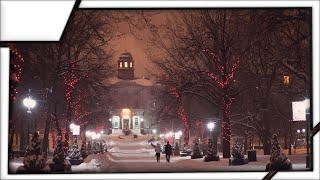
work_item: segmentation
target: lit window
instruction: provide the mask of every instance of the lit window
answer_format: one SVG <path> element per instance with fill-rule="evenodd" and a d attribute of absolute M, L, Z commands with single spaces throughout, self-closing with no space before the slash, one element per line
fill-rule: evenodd
<path fill-rule="evenodd" d="M 122 62 L 120 62 L 119 67 L 122 68 Z"/>
<path fill-rule="evenodd" d="M 124 62 L 124 67 L 127 68 L 128 66 L 128 62 Z"/>
<path fill-rule="evenodd" d="M 290 80 L 290 76 L 286 75 L 284 76 L 283 77 L 283 84 L 285 85 L 289 85 Z"/>
<path fill-rule="evenodd" d="M 133 65 L 131 61 L 130 63 L 130 67 L 131 69 Z"/>

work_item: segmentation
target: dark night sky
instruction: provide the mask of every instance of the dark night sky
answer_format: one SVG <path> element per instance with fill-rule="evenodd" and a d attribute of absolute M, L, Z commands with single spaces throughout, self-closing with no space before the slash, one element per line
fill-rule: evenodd
<path fill-rule="evenodd" d="M 155 68 L 152 64 L 148 58 L 147 53 L 149 47 L 150 49 L 150 45 L 148 44 L 149 38 L 151 34 L 147 28 L 142 29 L 138 29 L 131 27 L 134 33 L 130 32 L 128 23 L 123 22 L 118 24 L 118 28 L 116 29 L 117 33 L 124 35 L 112 41 L 111 46 L 115 51 L 113 59 L 113 62 L 116 62 L 118 59 L 120 54 L 126 51 L 131 53 L 135 61 L 135 76 L 137 77 L 148 76 L 148 70 L 154 70 Z M 152 23 L 159 26 L 165 23 L 167 18 L 171 18 L 174 11 L 162 10 L 156 12 L 158 13 L 152 16 Z M 141 18 L 140 20 L 142 24 L 143 23 Z"/>

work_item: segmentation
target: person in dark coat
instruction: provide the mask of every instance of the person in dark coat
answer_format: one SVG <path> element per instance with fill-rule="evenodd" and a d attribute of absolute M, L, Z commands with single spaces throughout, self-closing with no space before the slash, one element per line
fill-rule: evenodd
<path fill-rule="evenodd" d="M 166 158 L 167 162 L 170 162 L 170 157 L 172 153 L 172 147 L 169 142 L 168 140 L 167 143 L 165 146 L 165 150 Z"/>

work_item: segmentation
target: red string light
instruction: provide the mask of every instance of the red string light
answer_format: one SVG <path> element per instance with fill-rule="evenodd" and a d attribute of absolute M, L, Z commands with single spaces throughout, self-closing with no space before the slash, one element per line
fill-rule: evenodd
<path fill-rule="evenodd" d="M 82 78 L 89 78 L 89 77 L 88 73 L 79 74 L 76 74 L 75 70 L 74 70 L 76 67 L 76 63 L 71 62 L 69 66 L 70 69 L 64 75 L 65 93 L 65 97 L 67 101 L 68 106 L 68 110 L 71 111 L 69 115 L 73 117 L 75 120 L 80 119 L 90 114 L 90 112 L 85 111 L 85 110 L 81 105 L 82 101 L 89 96 L 85 94 L 85 92 L 80 90 L 77 86 L 79 82 Z M 67 128 L 65 131 L 65 144 L 64 146 L 66 150 L 68 149 L 69 145 L 69 131 Z M 86 121 L 82 121 L 84 122 L 76 122 L 80 124 L 80 126 L 84 125 L 88 122 Z M 68 119 L 72 117 L 68 117 L 65 119 L 65 123 L 68 124 L 70 123 Z M 73 100 L 73 98 L 76 94 L 75 100 Z"/>
<path fill-rule="evenodd" d="M 10 48 L 11 56 L 9 57 L 12 57 L 10 61 L 10 81 L 12 81 L 18 83 L 20 82 L 21 78 L 22 70 L 22 66 L 24 62 L 24 58 L 22 56 L 18 51 L 16 48 Z M 18 94 L 17 85 L 12 83 L 10 83 L 10 99 L 14 102 L 16 99 L 16 95 Z"/>
<path fill-rule="evenodd" d="M 181 93 L 178 91 L 176 87 L 172 87 L 174 88 L 170 88 L 171 95 L 172 93 L 177 99 L 179 103 L 179 107 L 177 113 L 179 117 L 179 118 L 182 122 L 184 127 L 184 143 L 187 144 L 188 144 L 189 140 L 189 123 L 183 106 L 182 97 Z"/>
<path fill-rule="evenodd" d="M 72 94 L 77 84 L 80 79 L 80 77 L 79 79 L 73 69 L 75 68 L 75 64 L 71 62 L 70 69 L 67 73 L 65 73 L 63 77 L 64 77 L 65 91 L 65 96 L 69 106 L 70 104 L 71 106 Z"/>
<path fill-rule="evenodd" d="M 229 116 L 231 112 L 231 106 L 234 99 L 235 98 L 231 98 L 228 97 L 224 98 L 223 97 L 224 111 L 224 116 L 226 119 L 222 123 L 223 133 L 224 131 L 223 135 L 223 139 L 224 139 L 229 142 L 230 142 L 231 138 L 231 127 L 229 121 L 229 117 L 231 116 Z"/>
<path fill-rule="evenodd" d="M 227 76 L 223 79 L 218 78 L 214 73 L 210 72 L 207 73 L 208 77 L 211 79 L 216 83 L 219 88 L 223 89 L 230 84 L 232 79 L 233 79 L 234 73 L 238 68 L 240 63 L 240 61 L 238 58 L 234 64 L 233 64 L 231 69 Z M 221 66 L 220 69 L 222 69 L 222 74 L 226 74 L 224 70 L 223 66 Z"/>
<path fill-rule="evenodd" d="M 51 132 L 52 140 L 52 147 L 55 148 L 56 144 L 56 136 L 54 131 Z"/>
<path fill-rule="evenodd" d="M 72 96 L 75 88 L 79 80 L 79 79 L 74 70 L 76 64 L 71 62 L 69 66 L 70 69 L 64 74 L 63 79 L 64 77 L 65 91 L 65 95 L 67 102 L 68 106 L 68 110 L 72 112 Z M 66 129 L 64 147 L 66 153 L 69 147 L 69 129 Z M 67 122 L 65 123 L 69 124 L 69 118 L 66 118 Z M 71 116 L 71 113 L 70 114 Z"/>
<path fill-rule="evenodd" d="M 222 78 L 220 78 L 212 72 L 208 72 L 207 75 L 209 78 L 215 82 L 218 88 L 223 89 L 227 88 L 231 83 L 234 76 L 235 71 L 239 68 L 240 62 L 239 58 L 238 57 L 235 62 L 233 64 L 230 71 L 226 73 L 226 70 L 223 65 L 218 65 L 218 69 L 222 75 Z M 227 97 L 223 97 L 223 115 L 224 119 L 222 123 L 223 136 L 224 137 L 222 138 L 230 143 L 231 137 L 231 127 L 229 118 L 230 118 L 231 109 L 231 105 L 234 99 L 234 98 Z M 214 61 L 218 62 L 218 64 L 221 62 L 217 56 L 208 49 L 204 49 L 203 52 L 212 57 Z"/>

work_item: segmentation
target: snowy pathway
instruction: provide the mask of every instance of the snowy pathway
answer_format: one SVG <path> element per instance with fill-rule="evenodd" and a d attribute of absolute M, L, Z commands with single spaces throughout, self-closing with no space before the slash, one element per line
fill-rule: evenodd
<path fill-rule="evenodd" d="M 190 159 L 190 157 L 177 157 L 173 156 L 170 163 L 165 162 L 165 155 L 161 153 L 161 158 L 160 163 L 156 163 L 154 148 L 147 143 L 147 137 L 140 136 L 139 138 L 127 137 L 109 136 L 105 139 L 108 144 L 109 152 L 102 154 L 93 154 L 88 156 L 85 160 L 85 162 L 77 166 L 72 166 L 73 173 L 82 172 L 92 173 L 97 172 L 114 173 L 137 172 L 195 172 L 240 171 L 264 171 L 269 159 L 269 156 L 258 155 L 256 162 L 251 162 L 247 165 L 235 166 L 228 166 L 228 159 L 220 159 L 220 161 L 207 162 L 203 162 L 203 159 Z M 305 155 L 293 155 L 289 157 L 293 165 L 293 170 L 306 170 L 305 165 Z M 17 167 L 22 165 L 22 158 L 15 159 L 10 162 L 10 168 L 14 174 L 17 168 Z"/>
<path fill-rule="evenodd" d="M 89 162 L 78 165 L 84 167 L 86 172 L 90 172 L 90 166 L 93 173 L 94 172 L 114 172 L 118 173 L 133 172 L 191 172 L 234 171 L 264 171 L 269 158 L 269 156 L 258 156 L 258 162 L 251 162 L 247 165 L 235 166 L 228 166 L 228 159 L 221 159 L 220 161 L 212 162 L 203 162 L 203 159 L 190 159 L 190 157 L 172 157 L 171 162 L 167 163 L 165 160 L 165 155 L 162 153 L 160 163 L 156 163 L 154 149 L 147 142 L 147 137 L 139 137 L 137 140 L 132 137 L 108 137 L 107 141 L 109 148 L 109 153 L 91 155 Z M 305 163 L 304 165 L 305 156 L 299 156 L 296 155 L 289 157 L 293 163 L 294 170 L 305 170 Z M 81 171 L 82 168 L 73 167 L 74 170 Z"/>

